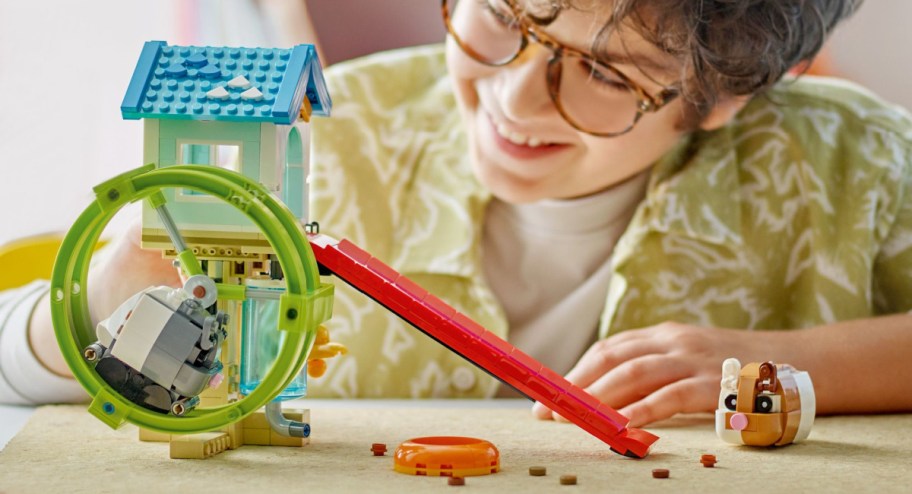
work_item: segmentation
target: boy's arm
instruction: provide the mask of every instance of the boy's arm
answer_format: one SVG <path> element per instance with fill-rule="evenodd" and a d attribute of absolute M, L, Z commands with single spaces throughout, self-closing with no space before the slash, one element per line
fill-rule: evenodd
<path fill-rule="evenodd" d="M 88 283 L 88 299 L 94 323 L 109 316 L 126 299 L 148 287 L 161 285 L 180 286 L 180 280 L 170 260 L 163 259 L 160 251 L 140 249 L 141 223 L 137 220 L 133 222 L 124 234 L 93 256 Z M 29 322 L 28 341 L 34 355 L 46 369 L 60 376 L 73 377 L 58 347 L 51 318 L 49 294 L 45 294 L 35 307 Z"/>
<path fill-rule="evenodd" d="M 876 232 L 884 237 L 873 266 L 872 299 L 875 313 L 890 315 L 838 322 L 800 330 L 758 331 L 705 328 L 673 323 L 619 333 L 593 345 L 566 377 L 583 388 L 632 419 L 630 426 L 637 427 L 682 412 L 710 411 L 716 408 L 720 389 L 721 365 L 726 358 L 737 357 L 742 363 L 769 361 L 788 364 L 808 372 L 814 384 L 819 414 L 912 411 L 912 372 L 908 352 L 912 345 L 912 170 L 907 151 L 904 165 L 896 175 L 886 174 L 884 187 L 892 191 L 891 201 L 884 201 Z M 540 418 L 552 418 L 552 413 L 537 403 L 532 411 Z"/>
<path fill-rule="evenodd" d="M 624 332 L 595 343 L 566 377 L 631 419 L 630 427 L 636 427 L 680 413 L 713 411 L 717 406 L 721 376 L 721 364 L 726 358 L 735 357 L 742 362 L 771 361 L 790 364 L 809 373 L 814 383 L 818 414 L 912 411 L 912 366 L 908 366 L 908 349 L 912 347 L 912 315 L 903 314 L 842 322 L 800 330 L 758 332 L 697 327 L 674 323 L 667 323 L 648 328 Z M 537 403 L 533 410 L 539 418 L 551 418 L 551 412 Z"/>
<path fill-rule="evenodd" d="M 77 383 L 69 378 L 61 376 L 47 369 L 36 357 L 30 348 L 27 331 L 30 318 L 38 305 L 38 301 L 45 298 L 47 291 L 47 282 L 37 281 L 27 285 L 0 293 L 0 403 L 24 405 L 58 402 L 71 402 L 85 400 L 85 394 Z"/>

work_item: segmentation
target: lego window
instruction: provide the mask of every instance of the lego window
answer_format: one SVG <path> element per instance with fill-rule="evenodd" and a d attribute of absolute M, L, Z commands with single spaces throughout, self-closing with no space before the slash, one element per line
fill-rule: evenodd
<path fill-rule="evenodd" d="M 240 145 L 222 144 L 181 143 L 178 159 L 178 164 L 189 164 L 212 165 L 238 172 L 240 171 Z"/>
<path fill-rule="evenodd" d="M 241 146 L 237 144 L 215 143 L 202 143 L 184 142 L 179 144 L 177 160 L 177 164 L 209 165 L 216 166 L 237 172 L 241 172 Z M 190 190 L 184 189 L 181 193 L 185 196 L 198 196 L 203 194 Z"/>

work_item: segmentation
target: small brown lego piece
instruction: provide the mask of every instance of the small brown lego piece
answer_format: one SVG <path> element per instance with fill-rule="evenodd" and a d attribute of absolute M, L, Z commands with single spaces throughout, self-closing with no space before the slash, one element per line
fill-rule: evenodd
<path fill-rule="evenodd" d="M 658 479 L 665 479 L 670 477 L 670 471 L 667 469 L 653 469 L 652 472 L 652 477 Z"/>
<path fill-rule="evenodd" d="M 700 461 L 703 466 L 707 468 L 713 468 L 717 461 L 715 455 L 709 454 L 702 454 Z"/>
<path fill-rule="evenodd" d="M 371 447 L 371 451 L 372 451 L 374 456 L 384 456 L 387 450 L 387 446 L 383 443 L 373 443 Z"/>
<path fill-rule="evenodd" d="M 465 479 L 462 477 L 449 477 L 448 480 L 448 485 L 455 486 L 460 486 L 465 485 Z"/>
<path fill-rule="evenodd" d="M 529 468 L 529 475 L 532 476 L 546 476 L 547 472 L 547 471 L 546 467 L 540 466 L 533 466 Z"/>
<path fill-rule="evenodd" d="M 560 478 L 560 484 L 563 485 L 576 485 L 577 483 L 577 479 L 576 475 L 561 475 Z"/>

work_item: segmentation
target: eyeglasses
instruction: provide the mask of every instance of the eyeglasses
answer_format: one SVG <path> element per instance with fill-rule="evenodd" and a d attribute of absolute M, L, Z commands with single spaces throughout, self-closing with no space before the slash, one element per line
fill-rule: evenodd
<path fill-rule="evenodd" d="M 570 125 L 583 132 L 600 137 L 612 137 L 624 134 L 632 130 L 644 113 L 655 113 L 679 95 L 677 90 L 668 87 L 653 96 L 617 69 L 573 48 L 564 46 L 536 27 L 520 10 L 515 0 L 442 0 L 442 14 L 447 30 L 461 49 L 473 59 L 488 66 L 502 67 L 516 60 L 529 44 L 530 39 L 552 51 L 546 74 L 549 94 L 558 111 Z"/>

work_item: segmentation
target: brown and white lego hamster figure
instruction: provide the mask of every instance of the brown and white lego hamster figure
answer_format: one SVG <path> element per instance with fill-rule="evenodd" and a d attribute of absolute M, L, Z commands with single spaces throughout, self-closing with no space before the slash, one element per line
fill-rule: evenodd
<path fill-rule="evenodd" d="M 781 446 L 806 439 L 813 425 L 816 404 L 813 385 L 807 372 L 797 370 L 786 364 L 774 364 L 770 362 L 746 364 L 743 368 L 737 359 L 731 358 L 723 362 L 721 389 L 715 424 L 717 435 L 726 442 L 754 446 Z"/>

